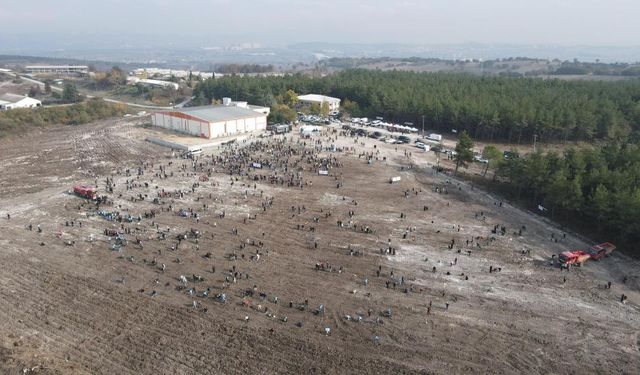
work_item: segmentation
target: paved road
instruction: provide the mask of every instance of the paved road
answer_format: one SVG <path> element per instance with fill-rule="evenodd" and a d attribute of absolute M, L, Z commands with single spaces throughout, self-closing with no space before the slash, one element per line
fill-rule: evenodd
<path fill-rule="evenodd" d="M 181 108 L 189 102 L 194 98 L 193 96 L 174 106 L 158 106 L 146 105 L 134 103 L 118 100 L 90 95 L 84 94 L 88 98 L 101 98 L 106 102 L 122 104 L 133 107 L 149 109 L 160 109 L 165 110 L 177 108 Z M 6 73 L 15 77 L 19 77 L 24 80 L 30 82 L 37 84 L 44 87 L 44 82 L 28 77 L 20 75 L 16 73 L 10 72 L 6 72 Z M 50 86 L 53 91 L 62 92 L 63 90 L 62 88 L 54 86 Z M 62 106 L 71 105 L 73 104 L 62 104 L 54 106 Z"/>

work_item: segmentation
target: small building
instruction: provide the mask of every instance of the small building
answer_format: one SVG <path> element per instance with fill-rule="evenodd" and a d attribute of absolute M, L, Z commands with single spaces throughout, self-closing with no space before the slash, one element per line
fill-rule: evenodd
<path fill-rule="evenodd" d="M 24 69 L 25 72 L 31 74 L 88 74 L 88 66 L 84 65 L 34 65 L 30 66 L 25 66 Z"/>
<path fill-rule="evenodd" d="M 32 108 L 41 107 L 42 105 L 41 101 L 27 96 L 11 94 L 0 95 L 0 110 L 5 110 L 21 108 Z"/>
<path fill-rule="evenodd" d="M 222 105 L 227 106 L 244 108 L 252 110 L 256 112 L 264 114 L 268 116 L 270 113 L 270 108 L 261 106 L 253 105 L 248 104 L 248 102 L 242 101 L 233 101 L 231 98 L 225 97 L 222 100 Z"/>
<path fill-rule="evenodd" d="M 267 115 L 250 109 L 234 106 L 201 106 L 195 107 L 177 109 L 173 111 L 157 112 L 152 114 L 152 123 L 153 125 L 204 138 L 210 139 L 257 131 L 262 131 L 266 130 L 267 120 Z"/>
<path fill-rule="evenodd" d="M 298 100 L 301 105 L 307 107 L 314 103 L 315 103 L 321 106 L 325 102 L 329 104 L 330 112 L 338 112 L 340 105 L 340 99 L 323 95 L 313 94 L 309 94 L 307 95 L 302 95 L 298 96 Z"/>

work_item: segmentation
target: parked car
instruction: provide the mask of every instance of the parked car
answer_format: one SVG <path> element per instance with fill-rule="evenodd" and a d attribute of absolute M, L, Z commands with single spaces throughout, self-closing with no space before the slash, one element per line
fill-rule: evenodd
<path fill-rule="evenodd" d="M 430 150 L 430 146 L 426 144 L 421 142 L 417 142 L 415 146 L 425 151 L 429 151 Z"/>
<path fill-rule="evenodd" d="M 504 160 L 517 159 L 519 158 L 519 154 L 515 151 L 504 151 L 503 156 L 504 156 Z"/>
<path fill-rule="evenodd" d="M 431 147 L 431 150 L 437 153 L 445 152 L 444 151 L 444 149 L 442 145 L 436 145 Z"/>
<path fill-rule="evenodd" d="M 399 136 L 398 139 L 399 143 L 403 143 L 405 144 L 410 143 L 411 139 L 409 137 L 405 136 L 401 135 L 403 136 Z"/>
<path fill-rule="evenodd" d="M 488 160 L 484 158 L 480 155 L 475 155 L 474 157 L 474 161 L 481 163 L 485 163 L 483 164 L 489 163 L 489 160 Z"/>

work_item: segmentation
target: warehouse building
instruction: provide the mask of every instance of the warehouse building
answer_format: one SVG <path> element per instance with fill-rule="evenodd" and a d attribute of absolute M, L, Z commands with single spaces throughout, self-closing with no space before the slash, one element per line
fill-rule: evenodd
<path fill-rule="evenodd" d="M 21 108 L 34 108 L 39 107 L 42 105 L 41 101 L 27 96 L 11 94 L 0 95 L 0 110 L 5 110 Z"/>
<path fill-rule="evenodd" d="M 35 65 L 31 66 L 25 66 L 24 69 L 25 72 L 31 74 L 88 74 L 88 66 L 82 65 Z"/>
<path fill-rule="evenodd" d="M 177 83 L 166 81 L 151 79 L 142 79 L 135 77 L 128 76 L 127 79 L 127 83 L 131 85 L 139 84 L 145 86 L 156 87 L 167 88 L 171 87 L 178 91 L 180 85 Z"/>
<path fill-rule="evenodd" d="M 299 103 L 303 106 L 310 106 L 315 103 L 321 106 L 325 102 L 329 104 L 330 112 L 338 112 L 340 105 L 340 99 L 323 95 L 313 94 L 309 94 L 307 95 L 302 95 L 298 96 Z"/>
<path fill-rule="evenodd" d="M 267 120 L 267 115 L 261 112 L 247 108 L 235 106 L 201 106 L 196 107 L 177 109 L 175 111 L 157 112 L 152 114 L 152 124 L 159 127 L 170 129 L 175 131 L 209 139 L 228 136 L 256 131 L 261 131 L 266 130 Z"/>

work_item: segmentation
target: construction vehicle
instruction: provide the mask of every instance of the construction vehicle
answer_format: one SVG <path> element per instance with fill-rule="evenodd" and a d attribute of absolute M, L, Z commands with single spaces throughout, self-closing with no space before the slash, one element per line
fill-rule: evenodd
<path fill-rule="evenodd" d="M 586 252 L 581 250 L 575 250 L 571 251 L 567 251 L 563 252 L 559 255 L 560 268 L 568 268 L 575 265 L 580 266 L 585 262 L 590 259 L 591 255 Z"/>
<path fill-rule="evenodd" d="M 616 248 L 616 246 L 610 243 L 607 242 L 600 244 L 589 247 L 586 251 L 580 250 L 566 251 L 561 253 L 558 258 L 561 268 L 568 268 L 575 265 L 580 266 L 585 262 L 591 259 L 595 260 L 599 260 L 612 253 Z"/>
<path fill-rule="evenodd" d="M 592 246 L 585 251 L 590 254 L 592 260 L 599 260 L 611 254 L 616 248 L 616 246 L 610 243 L 606 242 L 604 243 Z"/>
<path fill-rule="evenodd" d="M 73 186 L 73 190 L 75 194 L 84 198 L 93 200 L 97 199 L 97 188 L 89 185 L 77 184 Z"/>

